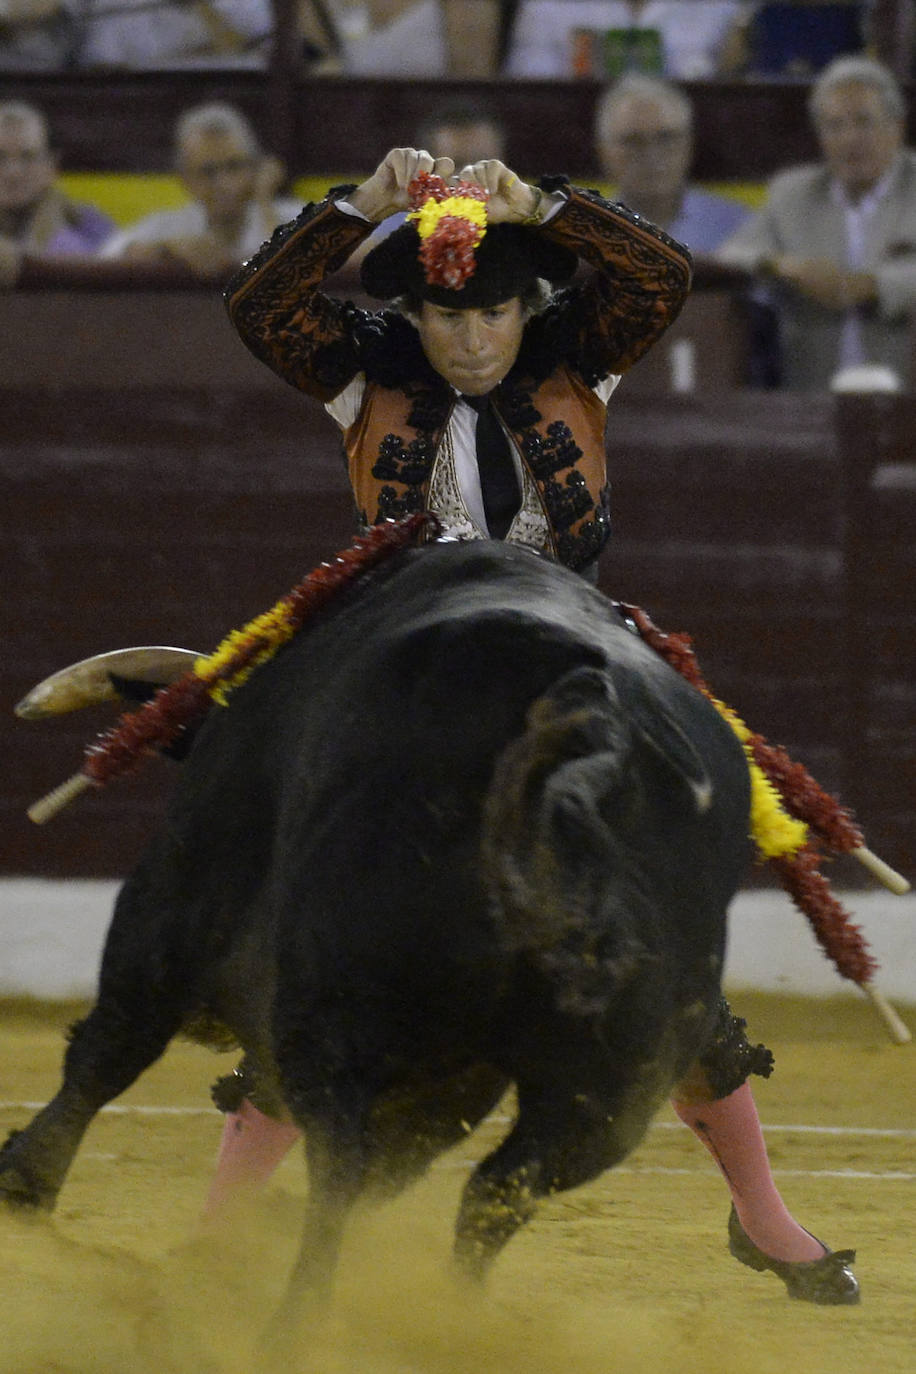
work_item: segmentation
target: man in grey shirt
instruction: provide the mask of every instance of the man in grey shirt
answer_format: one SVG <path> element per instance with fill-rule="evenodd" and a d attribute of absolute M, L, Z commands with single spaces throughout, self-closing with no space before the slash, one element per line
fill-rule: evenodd
<path fill-rule="evenodd" d="M 826 68 L 812 88 L 810 110 L 824 161 L 785 170 L 771 180 L 765 207 L 724 242 L 715 256 L 726 263 L 746 267 L 770 283 L 780 316 L 783 339 L 783 385 L 796 391 L 826 388 L 839 369 L 868 363 L 888 366 L 905 385 L 912 377 L 911 317 L 916 303 L 916 153 L 904 147 L 906 105 L 894 75 L 872 58 L 839 58 Z"/>

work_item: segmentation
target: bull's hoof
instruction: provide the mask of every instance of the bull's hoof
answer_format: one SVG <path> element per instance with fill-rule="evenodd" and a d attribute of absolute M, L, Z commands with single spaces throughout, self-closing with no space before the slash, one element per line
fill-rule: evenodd
<path fill-rule="evenodd" d="M 38 1183 L 28 1170 L 21 1167 L 15 1163 L 16 1139 L 23 1133 L 14 1129 L 9 1135 L 0 1152 L 0 1203 L 12 1209 L 33 1211 L 53 1209 L 57 1194 Z"/>
<path fill-rule="evenodd" d="M 784 1281 L 790 1297 L 824 1305 L 853 1305 L 860 1301 L 859 1285 L 849 1266 L 855 1261 L 855 1250 L 833 1252 L 828 1249 L 821 1259 L 805 1262 L 782 1261 L 769 1257 L 755 1245 L 746 1234 L 733 1207 L 728 1222 L 729 1246 L 731 1254 L 742 1263 L 759 1272 L 771 1271 Z"/>
<path fill-rule="evenodd" d="M 14 1210 L 27 1211 L 52 1211 L 54 1204 L 54 1196 L 41 1189 L 16 1169 L 0 1170 L 0 1203 Z"/>

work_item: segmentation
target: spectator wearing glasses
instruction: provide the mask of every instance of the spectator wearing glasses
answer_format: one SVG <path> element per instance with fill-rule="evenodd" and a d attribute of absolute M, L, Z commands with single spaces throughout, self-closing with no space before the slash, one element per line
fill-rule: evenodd
<path fill-rule="evenodd" d="M 278 197 L 276 191 L 284 171 L 275 158 L 264 157 L 250 123 L 232 106 L 216 103 L 194 107 L 179 117 L 174 134 L 175 169 L 191 199 L 180 209 L 156 212 L 113 236 L 101 251 L 103 257 L 125 257 L 144 262 L 176 257 L 204 277 L 226 272 L 253 255 L 278 225 L 293 217 L 300 207 L 297 201 Z"/>
<path fill-rule="evenodd" d="M 911 322 L 916 303 L 916 153 L 904 146 L 905 107 L 901 90 L 889 69 L 869 57 L 839 58 L 826 67 L 812 87 L 809 108 L 823 160 L 781 172 L 770 181 L 765 206 L 722 245 L 718 258 L 758 273 L 770 286 L 780 315 L 783 339 L 783 385 L 796 391 L 826 388 L 838 370 L 865 364 L 883 365 L 904 382 L 911 377 Z"/>
<path fill-rule="evenodd" d="M 747 218 L 749 211 L 737 201 L 688 184 L 688 177 L 694 150 L 693 113 L 690 101 L 674 84 L 661 79 L 634 73 L 626 75 L 606 90 L 596 105 L 594 121 L 595 147 L 602 175 L 616 185 L 615 198 L 687 245 L 694 254 L 710 253 Z"/>

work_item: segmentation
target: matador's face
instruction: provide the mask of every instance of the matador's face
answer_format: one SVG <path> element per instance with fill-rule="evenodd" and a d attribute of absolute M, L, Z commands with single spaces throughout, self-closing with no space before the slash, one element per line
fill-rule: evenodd
<path fill-rule="evenodd" d="M 458 391 L 471 396 L 485 395 L 501 382 L 514 364 L 520 349 L 527 313 L 518 296 L 490 307 L 454 309 L 423 301 L 419 315 L 413 318 L 426 357 L 437 372 Z"/>

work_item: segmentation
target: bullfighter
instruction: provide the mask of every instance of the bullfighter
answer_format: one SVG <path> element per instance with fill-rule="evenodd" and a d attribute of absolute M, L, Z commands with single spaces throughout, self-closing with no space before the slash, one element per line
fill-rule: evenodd
<path fill-rule="evenodd" d="M 339 187 L 280 229 L 235 276 L 225 292 L 231 320 L 249 350 L 287 382 L 321 401 L 341 431 L 360 526 L 432 508 L 447 538 L 507 539 L 529 545 L 594 581 L 610 528 L 605 439 L 608 403 L 621 378 L 673 323 L 691 287 L 691 259 L 685 247 L 628 209 L 552 176 L 530 185 L 499 160 L 481 161 L 461 170 L 419 149 L 397 148 L 360 185 Z M 780 1276 L 792 1297 L 824 1304 L 853 1304 L 860 1297 L 849 1251 L 833 1252 L 792 1219 L 774 1184 L 747 1075 L 771 1072 L 770 1052 L 747 1042 L 741 1022 L 725 1005 L 714 1041 L 673 1097 L 673 1108 L 713 1155 L 730 1189 L 729 1248 L 742 1264 Z M 296 1138 L 296 1128 L 258 1111 L 256 1081 L 242 1069 L 220 1103 L 229 1110 L 207 1210 L 217 1215 L 237 1187 L 266 1178 Z M 321 287 L 385 218 L 406 211 L 409 219 L 364 256 L 360 275 L 366 294 L 389 304 L 377 313 L 329 295 Z"/>

